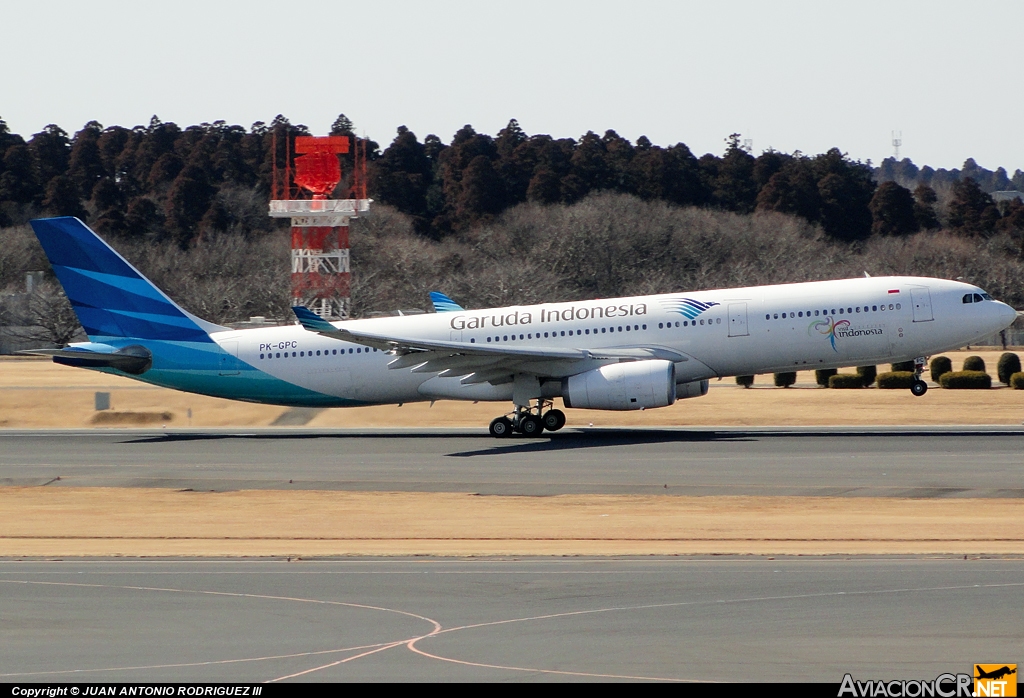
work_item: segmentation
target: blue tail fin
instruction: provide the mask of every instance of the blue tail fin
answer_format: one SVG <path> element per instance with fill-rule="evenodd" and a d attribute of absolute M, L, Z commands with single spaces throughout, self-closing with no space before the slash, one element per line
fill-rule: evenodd
<path fill-rule="evenodd" d="M 31 220 L 31 224 L 83 328 L 92 341 L 122 338 L 195 342 L 213 342 L 207 332 L 226 329 L 201 320 L 182 309 L 77 218 L 70 217 Z"/>

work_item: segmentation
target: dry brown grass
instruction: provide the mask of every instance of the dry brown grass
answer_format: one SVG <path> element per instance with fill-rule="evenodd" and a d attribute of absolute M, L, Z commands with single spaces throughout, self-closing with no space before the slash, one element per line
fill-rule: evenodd
<path fill-rule="evenodd" d="M 613 495 L 567 495 L 551 497 L 488 497 L 455 493 L 248 491 L 221 493 L 177 492 L 166 489 L 38 488 L 0 488 L 0 556 L 164 556 L 485 555 L 814 554 L 1024 554 L 1024 502 L 1012 499 L 958 500 L 915 500 L 876 498 L 621 496 Z"/>
<path fill-rule="evenodd" d="M 568 426 L 703 426 L 958 425 L 1016 425 L 1024 422 L 1024 392 L 1001 388 L 977 391 L 930 390 L 924 398 L 914 398 L 905 390 L 823 390 L 814 386 L 813 372 L 800 372 L 797 386 L 782 390 L 771 386 L 771 376 L 759 376 L 752 389 L 740 389 L 730 378 L 713 384 L 709 396 L 681 401 L 666 409 L 625 413 L 568 409 Z M 268 426 L 284 412 L 286 408 L 211 398 L 150 386 L 133 380 L 56 365 L 46 359 L 0 359 L 0 428 L 66 428 L 94 426 L 154 425 L 211 427 Z M 504 403 L 467 403 L 441 400 L 433 405 L 423 403 L 326 410 L 317 415 L 307 426 L 326 428 L 398 427 L 481 427 L 511 406 Z M 121 415 L 136 414 L 146 417 L 98 417 L 92 406 L 95 391 L 111 392 L 113 410 Z M 958 369 L 966 355 L 981 354 L 992 374 L 1000 351 L 947 352 Z"/>

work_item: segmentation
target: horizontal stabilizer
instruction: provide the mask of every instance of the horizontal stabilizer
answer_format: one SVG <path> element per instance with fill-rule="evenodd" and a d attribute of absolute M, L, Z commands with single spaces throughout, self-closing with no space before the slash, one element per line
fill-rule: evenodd
<path fill-rule="evenodd" d="M 436 313 L 465 311 L 465 309 L 443 293 L 435 291 L 431 291 L 429 295 Z"/>
<path fill-rule="evenodd" d="M 152 355 L 150 351 L 141 345 L 133 345 L 110 351 L 96 351 L 77 348 L 24 350 L 17 353 L 27 355 L 50 356 L 54 362 L 58 364 L 84 368 L 111 368 L 133 375 L 140 375 L 148 370 L 152 365 Z"/>

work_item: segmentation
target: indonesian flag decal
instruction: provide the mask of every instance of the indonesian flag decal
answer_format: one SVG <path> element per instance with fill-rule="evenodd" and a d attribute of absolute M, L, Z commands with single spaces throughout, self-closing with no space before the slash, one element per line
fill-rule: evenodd
<path fill-rule="evenodd" d="M 900 290 L 896 289 L 891 289 L 887 291 L 890 294 L 898 294 Z"/>

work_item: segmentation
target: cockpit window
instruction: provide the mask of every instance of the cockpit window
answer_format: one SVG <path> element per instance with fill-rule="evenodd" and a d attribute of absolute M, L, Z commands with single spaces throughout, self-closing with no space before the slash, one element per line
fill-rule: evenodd
<path fill-rule="evenodd" d="M 972 294 L 968 293 L 963 296 L 962 301 L 965 304 L 974 302 Z"/>
<path fill-rule="evenodd" d="M 986 300 L 993 300 L 992 296 L 991 295 L 986 293 L 982 293 L 981 296 Z"/>
<path fill-rule="evenodd" d="M 981 302 L 984 300 L 981 294 L 975 293 L 973 296 L 974 302 Z"/>

